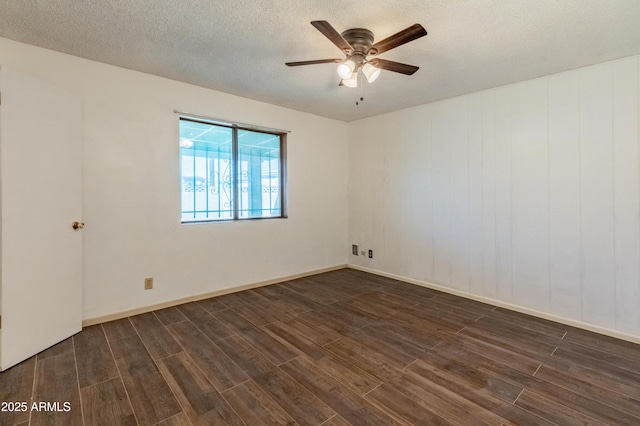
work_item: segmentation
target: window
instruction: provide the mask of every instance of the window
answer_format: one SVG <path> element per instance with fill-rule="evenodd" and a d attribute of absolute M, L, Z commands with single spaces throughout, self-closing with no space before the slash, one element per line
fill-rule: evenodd
<path fill-rule="evenodd" d="M 245 128 L 239 126 L 217 124 L 180 117 L 181 222 L 192 222 L 285 217 L 285 174 L 286 134 Z"/>

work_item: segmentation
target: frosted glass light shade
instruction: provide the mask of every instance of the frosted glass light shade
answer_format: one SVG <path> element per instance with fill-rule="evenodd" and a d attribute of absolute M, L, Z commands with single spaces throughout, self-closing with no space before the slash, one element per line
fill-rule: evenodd
<path fill-rule="evenodd" d="M 341 78 L 346 80 L 347 79 L 351 78 L 353 71 L 355 67 L 355 63 L 348 59 L 346 59 L 338 65 L 337 70 L 338 74 Z"/>
<path fill-rule="evenodd" d="M 369 63 L 366 63 L 362 68 L 363 73 L 367 79 L 368 82 L 371 83 L 375 81 L 377 79 L 380 74 L 381 70 L 380 69 L 375 67 Z"/>
<path fill-rule="evenodd" d="M 343 79 L 342 81 L 343 85 L 344 85 L 351 88 L 356 88 L 358 83 L 358 74 L 356 73 L 352 73 L 351 77 L 347 79 Z"/>

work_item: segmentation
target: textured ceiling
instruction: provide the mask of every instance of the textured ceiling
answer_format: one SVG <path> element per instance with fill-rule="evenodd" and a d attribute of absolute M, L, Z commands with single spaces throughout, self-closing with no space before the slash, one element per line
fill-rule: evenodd
<path fill-rule="evenodd" d="M 0 36 L 70 54 L 324 116 L 347 121 L 623 57 L 640 54 L 640 0 L 370 0 L 366 1 L 324 0 L 241 0 L 225 1 L 203 0 L 115 0 L 93 1 L 71 0 L 0 0 Z M 381 58 L 417 65 L 421 69 L 411 77 L 385 71 L 376 82 L 354 89 L 339 86 L 334 64 L 288 68 L 283 62 L 341 57 L 341 52 L 309 23 L 313 20 L 328 20 L 339 33 L 349 28 L 362 27 L 373 30 L 376 42 L 415 23 L 423 24 L 430 35 L 380 55 Z M 359 96 L 365 97 L 358 107 L 354 103 Z"/>

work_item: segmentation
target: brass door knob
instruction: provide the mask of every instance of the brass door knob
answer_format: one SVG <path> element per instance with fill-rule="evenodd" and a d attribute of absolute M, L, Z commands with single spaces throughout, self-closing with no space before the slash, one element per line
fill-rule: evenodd
<path fill-rule="evenodd" d="M 75 230 L 84 228 L 84 223 L 76 221 L 75 220 L 72 224 L 72 228 L 75 229 Z"/>

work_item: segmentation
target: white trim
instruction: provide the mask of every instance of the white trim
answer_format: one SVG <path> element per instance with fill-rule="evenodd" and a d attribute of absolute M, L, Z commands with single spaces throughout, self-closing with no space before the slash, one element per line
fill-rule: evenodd
<path fill-rule="evenodd" d="M 413 279 L 369 268 L 357 265 L 349 264 L 349 268 L 393 279 L 458 296 L 468 299 L 497 306 L 503 308 L 555 322 L 594 332 L 600 334 L 638 344 L 640 344 L 640 336 L 630 334 L 606 328 L 564 317 L 532 309 L 473 294 L 457 290 L 432 283 Z"/>
<path fill-rule="evenodd" d="M 84 327 L 125 318 L 131 316 L 145 313 L 182 304 L 246 290 L 270 285 L 318 274 L 346 268 L 348 264 L 342 264 L 334 266 L 279 278 L 247 284 L 235 287 L 223 289 L 173 300 L 162 302 L 155 304 L 117 312 L 97 317 L 89 318 L 82 320 L 82 326 Z"/>
<path fill-rule="evenodd" d="M 346 267 L 424 287 L 476 301 L 489 304 L 525 314 L 586 330 L 634 343 L 640 344 L 640 336 L 633 335 L 560 316 L 540 311 L 453 289 L 429 282 L 417 280 L 353 264 L 343 264 L 284 277 L 268 280 L 186 297 L 96 317 L 84 319 L 81 326 L 85 327 L 124 318 L 186 303 L 260 287 L 266 286 L 296 279 L 342 269 Z"/>

